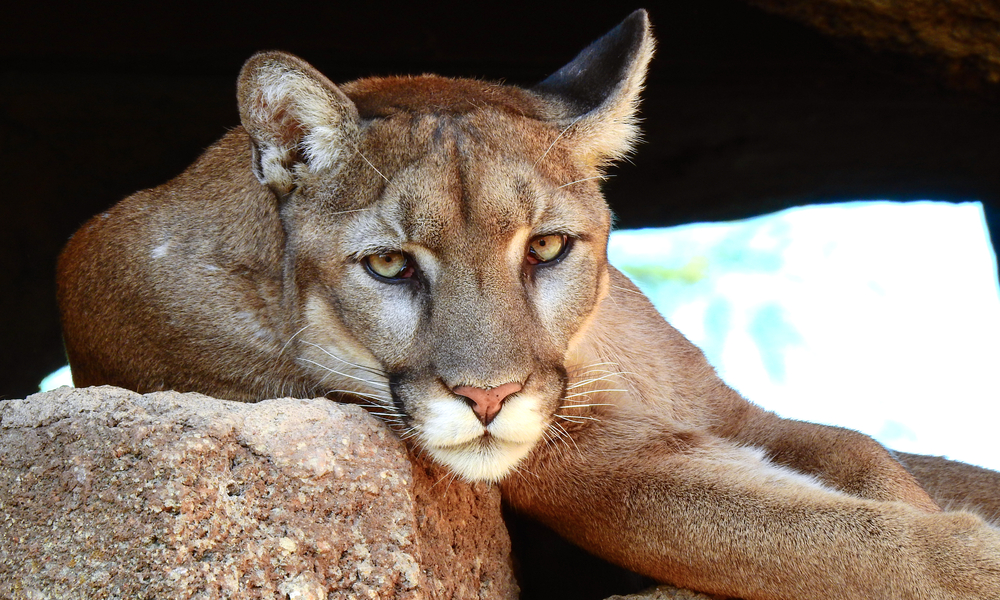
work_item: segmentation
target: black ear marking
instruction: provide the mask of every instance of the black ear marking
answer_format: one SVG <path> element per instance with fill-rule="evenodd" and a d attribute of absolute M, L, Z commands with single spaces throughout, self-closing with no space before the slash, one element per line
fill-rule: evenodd
<path fill-rule="evenodd" d="M 579 53 L 574 60 L 531 89 L 547 104 L 550 111 L 548 120 L 559 132 L 559 137 L 575 156 L 584 163 L 600 169 L 628 155 L 639 138 L 638 109 L 647 67 L 655 50 L 655 40 L 651 34 L 647 12 L 638 9 L 612 30 Z"/>
<path fill-rule="evenodd" d="M 649 24 L 647 12 L 642 8 L 632 13 L 616 27 L 581 51 L 574 59 L 534 87 L 534 91 L 547 95 L 554 95 L 569 103 L 582 115 L 596 109 L 612 96 L 629 76 L 641 55 L 648 36 Z"/>

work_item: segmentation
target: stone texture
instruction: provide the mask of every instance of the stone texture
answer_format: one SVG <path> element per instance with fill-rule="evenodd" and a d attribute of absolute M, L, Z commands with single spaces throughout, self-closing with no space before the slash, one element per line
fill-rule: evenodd
<path fill-rule="evenodd" d="M 979 0 L 809 0 L 747 0 L 750 4 L 806 23 L 829 35 L 862 39 L 874 48 L 905 52 L 927 58 L 944 65 L 948 76 L 962 84 L 976 86 L 1000 84 L 1000 3 Z"/>
<path fill-rule="evenodd" d="M 400 598 L 500 599 L 517 597 L 496 488 L 453 481 L 443 470 L 408 456 L 406 448 L 385 426 L 358 407 L 317 400 L 280 399 L 250 405 L 221 401 L 196 394 L 160 393 L 143 396 L 116 388 L 62 389 L 0 404 L 0 598 L 286 598 L 295 599 Z"/>
<path fill-rule="evenodd" d="M 605 600 L 714 600 L 719 599 L 722 597 L 711 595 L 707 595 L 678 588 L 668 585 L 663 585 L 635 594 L 623 595 L 616 595 L 608 598 Z"/>

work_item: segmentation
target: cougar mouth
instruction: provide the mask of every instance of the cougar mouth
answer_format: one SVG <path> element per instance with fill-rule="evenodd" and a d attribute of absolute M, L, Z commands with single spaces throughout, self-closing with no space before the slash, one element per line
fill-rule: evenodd
<path fill-rule="evenodd" d="M 423 447 L 433 459 L 446 466 L 459 476 L 471 481 L 488 481 L 493 482 L 501 480 L 515 470 L 518 463 L 531 451 L 535 444 L 505 441 L 485 432 L 482 436 L 467 442 L 451 445 L 427 445 Z"/>
<path fill-rule="evenodd" d="M 546 421 L 540 410 L 541 399 L 530 393 L 521 393 L 511 398 L 488 425 L 484 425 L 468 405 L 456 397 L 439 398 L 425 406 L 421 415 L 415 415 L 414 428 L 418 431 L 417 442 L 433 458 L 466 479 L 497 481 L 511 472 L 542 438 Z"/>

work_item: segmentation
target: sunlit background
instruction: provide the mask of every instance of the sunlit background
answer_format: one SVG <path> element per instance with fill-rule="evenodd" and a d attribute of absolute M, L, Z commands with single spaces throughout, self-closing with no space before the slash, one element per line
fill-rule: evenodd
<path fill-rule="evenodd" d="M 855 428 L 898 450 L 938 455 L 1000 470 L 1000 448 L 995 431 L 1000 420 L 1000 307 L 996 263 L 979 203 L 892 202 L 859 202 L 798 208 L 745 221 L 614 232 L 609 247 L 609 258 L 641 287 L 670 322 L 702 349 L 723 378 L 749 399 L 783 416 Z M 43 381 L 43 389 L 70 383 L 68 368 Z"/>
<path fill-rule="evenodd" d="M 892 202 L 859 202 L 799 208 L 739 222 L 615 232 L 609 247 L 610 260 L 633 279 L 669 321 L 702 349 L 723 378 L 749 399 L 783 416 L 855 428 L 898 450 L 939 455 L 1000 470 L 997 426 L 1000 421 L 1000 298 L 995 261 L 980 203 Z"/>

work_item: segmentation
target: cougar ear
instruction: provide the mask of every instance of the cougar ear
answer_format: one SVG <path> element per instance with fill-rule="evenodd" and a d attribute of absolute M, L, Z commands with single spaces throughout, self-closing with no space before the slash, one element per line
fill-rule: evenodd
<path fill-rule="evenodd" d="M 253 170 L 258 179 L 281 196 L 291 192 L 302 169 L 317 172 L 335 167 L 359 128 L 358 112 L 351 100 L 330 81 L 305 61 L 284 52 L 263 52 L 253 56 L 243 65 L 238 82 L 238 100 L 242 124 L 252 139 L 254 148 Z"/>
<path fill-rule="evenodd" d="M 566 128 L 563 137 L 567 135 L 586 161 L 596 166 L 603 166 L 627 156 L 639 136 L 637 110 L 648 64 L 654 52 L 655 43 L 646 11 L 641 9 L 635 11 L 617 26 L 578 54 L 576 58 L 534 87 L 534 91 L 555 100 L 556 122 Z"/>

